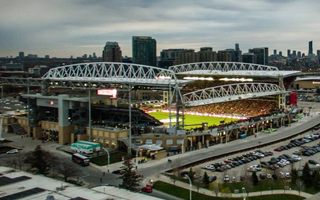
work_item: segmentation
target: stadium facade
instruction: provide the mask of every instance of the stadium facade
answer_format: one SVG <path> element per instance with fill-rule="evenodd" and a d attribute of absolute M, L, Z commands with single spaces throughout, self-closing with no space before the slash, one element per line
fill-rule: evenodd
<path fill-rule="evenodd" d="M 28 88 L 27 93 L 21 95 L 22 100 L 27 104 L 27 114 L 3 115 L 3 127 L 6 132 L 16 132 L 19 126 L 31 137 L 44 140 L 53 140 L 61 144 L 69 144 L 78 140 L 92 140 L 97 141 L 110 148 L 126 148 L 133 149 L 142 144 L 153 144 L 161 146 L 170 151 L 184 151 L 230 141 L 254 134 L 258 131 L 265 130 L 271 131 L 275 128 L 291 123 L 298 112 L 294 104 L 288 107 L 285 101 L 286 89 L 291 87 L 299 71 L 281 71 L 274 67 L 247 63 L 229 62 L 214 62 L 182 64 L 164 69 L 149 66 L 134 64 L 100 62 L 102 63 L 82 63 L 52 68 L 40 79 L 5 77 L 0 78 L 2 86 L 10 85 L 23 86 Z M 221 120 L 218 124 L 210 126 L 205 122 L 193 128 L 188 128 L 189 124 L 185 124 L 185 117 L 187 113 L 200 116 L 210 116 L 215 113 L 223 118 L 238 117 L 237 122 L 226 123 L 226 120 Z M 149 114 L 150 110 L 155 111 L 163 111 L 167 113 L 169 122 L 165 123 Z M 271 105 L 269 110 L 253 111 L 258 107 L 265 104 Z M 243 105 L 252 105 L 256 107 L 248 107 L 235 115 Z M 114 97 L 114 91 L 118 92 Z"/>

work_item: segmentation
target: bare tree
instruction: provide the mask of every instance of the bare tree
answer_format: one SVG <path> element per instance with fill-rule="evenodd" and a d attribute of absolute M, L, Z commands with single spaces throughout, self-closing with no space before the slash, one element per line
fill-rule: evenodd
<path fill-rule="evenodd" d="M 57 172 L 63 176 L 65 182 L 69 181 L 68 180 L 68 178 L 78 176 L 80 172 L 77 168 L 72 165 L 72 164 L 64 162 L 60 162 L 57 168 L 56 167 Z"/>

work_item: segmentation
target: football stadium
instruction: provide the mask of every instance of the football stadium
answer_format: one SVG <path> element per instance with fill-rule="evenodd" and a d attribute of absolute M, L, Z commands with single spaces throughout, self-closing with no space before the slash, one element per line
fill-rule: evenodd
<path fill-rule="evenodd" d="M 29 108 L 26 113 L 16 113 L 12 115 L 2 114 L 3 126 L 6 131 L 18 134 L 27 134 L 32 137 L 44 140 L 52 140 L 62 144 L 70 144 L 80 140 L 88 140 L 101 143 L 105 147 L 115 149 L 127 149 L 137 151 L 144 145 L 149 145 L 147 150 L 153 151 L 153 145 L 170 152 L 181 152 L 205 147 L 247 137 L 259 131 L 270 133 L 275 129 L 293 123 L 301 114 L 302 110 L 297 107 L 297 96 L 295 92 L 289 91 L 300 71 L 281 71 L 275 67 L 248 63 L 222 62 L 189 63 L 175 66 L 165 69 L 142 65 L 122 63 L 103 63 L 82 63 L 51 68 L 41 79 L 9 77 L 1 77 L 1 85 L 12 85 L 28 87 L 27 91 L 20 95 L 20 99 Z"/>

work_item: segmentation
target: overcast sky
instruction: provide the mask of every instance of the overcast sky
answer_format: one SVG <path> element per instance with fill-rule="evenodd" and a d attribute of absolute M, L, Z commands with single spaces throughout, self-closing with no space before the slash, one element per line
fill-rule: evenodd
<path fill-rule="evenodd" d="M 197 50 L 203 46 L 209 46 L 216 50 L 230 48 L 234 48 L 234 43 L 239 43 L 243 52 L 247 52 L 247 48 L 269 46 L 269 54 L 274 49 L 282 50 L 286 56 L 286 48 L 307 51 L 307 41 L 314 40 L 314 50 L 320 49 L 320 0 L 314 0 L 0 0 L 0 56 L 16 56 L 20 50 L 27 54 L 32 53 L 42 56 L 46 54 L 62 57 L 78 56 L 95 52 L 100 57 L 105 41 L 118 41 L 124 55 L 131 56 L 131 41 L 133 35 L 144 35 L 151 36 L 157 40 L 157 54 L 160 54 L 161 49 L 170 48 L 193 48 Z"/>

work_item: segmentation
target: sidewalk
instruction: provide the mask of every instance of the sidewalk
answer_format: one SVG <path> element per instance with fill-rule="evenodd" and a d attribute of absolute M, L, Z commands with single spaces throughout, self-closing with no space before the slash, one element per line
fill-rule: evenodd
<path fill-rule="evenodd" d="M 247 197 L 260 196 L 264 195 L 283 194 L 290 194 L 300 196 L 305 198 L 309 198 L 313 196 L 313 195 L 308 193 L 296 191 L 297 190 L 273 190 L 267 191 L 251 192 L 246 194 L 246 195 L 242 193 L 222 193 L 213 191 L 203 188 L 199 188 L 199 191 L 194 185 L 191 190 L 205 195 L 219 197 L 223 197 L 240 198 L 244 197 L 244 195 Z M 161 174 L 161 175 L 153 177 L 156 181 L 157 180 L 165 182 L 171 184 L 173 184 L 171 179 L 170 178 L 166 176 Z M 189 190 L 191 186 L 187 183 L 186 183 L 176 180 L 174 185 Z"/>

